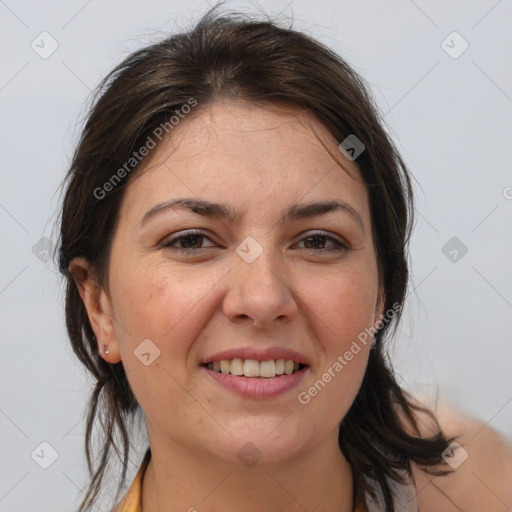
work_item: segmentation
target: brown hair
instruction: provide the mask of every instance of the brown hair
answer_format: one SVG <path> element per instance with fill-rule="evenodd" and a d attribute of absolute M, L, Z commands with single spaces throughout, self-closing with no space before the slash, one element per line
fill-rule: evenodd
<path fill-rule="evenodd" d="M 302 32 L 283 27 L 268 18 L 262 21 L 239 14 L 219 15 L 214 7 L 191 29 L 139 50 L 129 56 L 100 83 L 66 178 L 60 228 L 59 269 L 66 279 L 66 323 L 73 350 L 97 382 L 89 402 L 85 447 L 91 480 L 79 511 L 91 510 L 101 486 L 111 447 L 119 454 L 114 433 L 119 428 L 124 456 L 117 497 L 125 482 L 130 443 L 127 423 L 141 411 L 129 384 L 122 364 L 109 364 L 100 357 L 88 316 L 69 268 L 72 258 L 84 256 L 97 273 L 101 286 L 107 286 L 109 254 L 125 184 L 142 165 L 134 165 L 130 176 L 118 171 L 162 124 L 171 122 L 171 117 L 193 98 L 198 111 L 220 98 L 241 98 L 257 102 L 288 101 L 314 114 L 339 142 L 354 134 L 366 148 L 356 160 L 368 192 L 380 281 L 385 294 L 385 312 L 404 302 L 408 279 L 408 244 L 413 222 L 413 197 L 410 177 L 402 159 L 383 127 L 383 123 L 365 82 L 340 56 Z M 401 482 L 401 471 L 411 472 L 411 460 L 432 474 L 446 474 L 435 467 L 444 463 L 441 456 L 449 442 L 438 427 L 438 435 L 422 439 L 414 415 L 414 409 L 426 412 L 439 427 L 432 413 L 413 404 L 412 399 L 397 383 L 384 349 L 384 340 L 393 324 L 395 334 L 401 315 L 400 309 L 390 322 L 384 323 L 377 332 L 362 385 L 353 404 L 340 425 L 339 446 L 352 467 L 355 502 L 365 504 L 365 493 L 373 494 L 369 479 L 378 484 L 384 498 L 386 512 L 395 512 L 389 478 Z M 100 416 L 105 436 L 98 466 L 93 470 L 91 436 L 96 416 Z M 119 186 L 103 187 L 116 173 L 124 178 Z M 412 430 L 405 429 L 404 418 Z"/>

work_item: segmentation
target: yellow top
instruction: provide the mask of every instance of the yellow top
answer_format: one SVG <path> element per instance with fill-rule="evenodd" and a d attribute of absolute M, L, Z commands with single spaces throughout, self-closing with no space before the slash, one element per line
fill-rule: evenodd
<path fill-rule="evenodd" d="M 133 481 L 124 497 L 113 510 L 112 512 L 142 512 L 142 484 L 145 471 L 149 463 L 151 456 L 151 452 L 149 448 L 146 453 L 139 469 Z M 358 506 L 356 512 L 360 512 L 361 510 Z"/>
<path fill-rule="evenodd" d="M 142 484 L 145 471 L 149 463 L 151 456 L 151 452 L 149 448 L 146 453 L 139 469 L 133 481 L 121 502 L 114 508 L 112 512 L 142 512 Z"/>

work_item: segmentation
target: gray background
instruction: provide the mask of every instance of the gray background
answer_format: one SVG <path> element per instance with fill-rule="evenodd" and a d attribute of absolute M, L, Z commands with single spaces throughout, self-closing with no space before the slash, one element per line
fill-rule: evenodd
<path fill-rule="evenodd" d="M 362 1 L 260 1 L 268 14 L 294 15 L 296 28 L 305 29 L 343 55 L 370 83 L 393 137 L 416 179 L 417 221 L 411 244 L 412 271 L 410 296 L 392 357 L 404 387 L 416 392 L 438 393 L 507 435 L 512 435 L 512 349 L 510 324 L 512 308 L 512 165 L 511 145 L 512 121 L 512 1 L 436 1 L 432 0 Z M 210 5 L 204 1 L 23 1 L 0 1 L 0 41 L 2 64 L 0 68 L 1 148 L 0 224 L 2 240 L 0 290 L 2 356 L 0 360 L 0 511 L 74 511 L 87 478 L 83 441 L 85 425 L 83 417 L 92 382 L 83 372 L 66 339 L 63 312 L 63 287 L 52 263 L 43 263 L 31 250 L 42 237 L 53 238 L 52 227 L 59 202 L 58 188 L 66 170 L 91 88 L 117 63 L 131 51 L 180 28 L 188 27 Z M 46 30 L 59 45 L 55 52 L 44 59 L 31 47 L 32 41 L 49 51 L 53 42 L 42 33 Z M 40 467 L 52 452 L 43 442 L 49 443 L 59 456 L 47 470 Z M 255 10 L 253 2 L 227 2 L 227 7 Z M 470 46 L 455 59 L 463 43 L 453 36 L 443 41 L 456 30 Z M 142 453 L 135 451 L 129 476 L 133 476 Z M 36 463 L 31 453 L 45 453 Z M 455 246 L 445 246 L 455 236 Z M 461 243 L 468 249 L 462 256 Z"/>

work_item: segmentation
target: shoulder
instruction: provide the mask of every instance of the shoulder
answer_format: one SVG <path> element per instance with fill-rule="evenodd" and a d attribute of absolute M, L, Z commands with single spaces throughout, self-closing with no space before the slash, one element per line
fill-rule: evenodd
<path fill-rule="evenodd" d="M 416 483 L 419 509 L 425 512 L 456 512 L 507 512 L 512 511 L 512 440 L 506 438 L 484 422 L 458 409 L 446 400 L 436 404 L 423 397 L 414 400 L 418 405 L 426 407 L 432 411 L 445 437 L 456 439 L 444 456 L 451 468 L 452 473 L 445 476 L 431 476 L 413 464 L 413 472 Z M 437 433 L 438 429 L 433 419 L 427 413 L 415 412 L 421 437 L 426 437 Z"/>

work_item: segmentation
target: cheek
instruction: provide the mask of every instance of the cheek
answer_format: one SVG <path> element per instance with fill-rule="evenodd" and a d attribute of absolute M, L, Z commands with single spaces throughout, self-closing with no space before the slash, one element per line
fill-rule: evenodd
<path fill-rule="evenodd" d="M 116 315 L 119 320 L 116 332 L 122 351 L 129 355 L 144 339 L 149 339 L 161 350 L 160 363 L 165 364 L 167 358 L 184 359 L 189 348 L 200 332 L 208 318 L 208 295 L 216 281 L 214 277 L 197 272 L 187 272 L 169 268 L 167 263 L 155 263 L 137 267 L 126 264 L 126 272 L 120 267 L 112 276 L 116 283 L 114 301 L 116 305 Z"/>
<path fill-rule="evenodd" d="M 114 301 L 119 322 L 115 322 L 116 336 L 119 342 L 123 366 L 131 386 L 141 406 L 149 417 L 159 417 L 161 404 L 168 404 L 171 408 L 182 407 L 180 419 L 173 428 L 179 428 L 180 422 L 186 419 L 187 413 L 183 404 L 193 405 L 183 387 L 187 387 L 186 359 L 191 345 L 196 338 L 201 327 L 198 322 L 197 314 L 201 309 L 201 298 L 206 294 L 199 278 L 193 282 L 187 277 L 180 276 L 178 272 L 171 272 L 163 265 L 147 265 L 138 269 L 134 265 L 127 273 L 120 267 L 111 275 L 116 284 Z M 143 352 L 149 352 L 151 363 L 146 365 L 136 356 L 141 353 L 140 346 L 148 347 Z M 175 420 L 170 414 L 167 420 L 171 423 Z M 150 339 L 151 343 L 145 341 L 146 345 L 141 345 L 142 341 Z"/>
<path fill-rule="evenodd" d="M 323 321 L 328 327 L 324 343 L 326 358 L 316 387 L 320 388 L 326 402 L 337 405 L 332 414 L 346 414 L 358 391 L 365 373 L 372 340 L 371 329 L 375 319 L 375 308 L 378 290 L 376 273 L 372 273 L 372 261 L 364 261 L 329 281 L 322 292 L 318 292 L 317 300 L 323 295 L 323 312 L 319 312 Z"/>
<path fill-rule="evenodd" d="M 354 268 L 331 274 L 328 279 L 323 280 L 313 279 L 303 290 L 311 290 L 307 295 L 306 303 L 318 319 L 318 325 L 325 334 L 324 338 L 331 349 L 337 349 L 342 350 L 346 344 L 350 345 L 350 341 L 356 339 L 359 334 L 372 325 L 374 321 L 377 292 L 376 282 L 368 272 L 359 272 Z"/>

